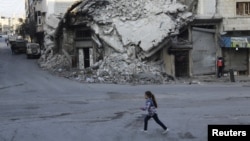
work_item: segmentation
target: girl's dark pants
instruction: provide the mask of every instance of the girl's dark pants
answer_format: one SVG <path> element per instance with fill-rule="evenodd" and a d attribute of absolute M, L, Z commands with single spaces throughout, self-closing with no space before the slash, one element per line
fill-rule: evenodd
<path fill-rule="evenodd" d="M 152 116 L 148 115 L 144 118 L 144 130 L 147 130 L 148 122 L 149 119 L 153 118 L 157 124 L 158 123 L 165 131 L 167 128 L 159 119 L 157 114 L 156 113 Z"/>

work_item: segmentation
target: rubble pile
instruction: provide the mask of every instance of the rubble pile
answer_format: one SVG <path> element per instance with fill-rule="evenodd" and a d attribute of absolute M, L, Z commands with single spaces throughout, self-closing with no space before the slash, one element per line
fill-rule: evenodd
<path fill-rule="evenodd" d="M 165 73 L 165 76 L 162 72 L 162 66 L 161 62 L 157 62 L 150 64 L 148 64 L 137 59 L 130 59 L 126 54 L 114 53 L 109 56 L 105 57 L 105 59 L 104 60 L 97 63 L 87 70 L 95 73 L 89 76 L 85 75 L 86 76 L 85 80 L 88 82 L 105 82 L 122 84 L 131 83 L 137 84 L 160 83 L 165 83 L 170 82 L 170 80 L 168 76 L 167 78 Z"/>
<path fill-rule="evenodd" d="M 151 0 L 84 0 L 82 3 L 71 11 L 71 16 L 75 16 L 75 24 L 83 22 L 86 23 L 86 21 L 80 21 L 88 19 L 87 25 L 91 28 L 98 37 L 116 52 L 104 57 L 104 58 L 87 69 L 81 70 L 70 70 L 70 63 L 65 63 L 67 59 L 62 55 L 53 54 L 53 49 L 55 46 L 53 43 L 55 38 L 54 35 L 56 28 L 61 18 L 54 16 L 52 16 L 51 20 L 47 22 L 47 30 L 45 34 L 45 52 L 39 61 L 41 67 L 49 69 L 58 74 L 83 82 L 100 83 L 98 82 L 123 83 L 138 83 L 142 84 L 153 83 L 161 83 L 170 82 L 173 78 L 165 73 L 161 60 L 157 62 L 151 60 L 147 60 L 163 47 L 161 44 L 164 40 L 167 44 L 170 40 L 170 37 L 178 34 L 180 28 L 184 26 L 188 23 L 193 20 L 192 13 L 188 12 L 186 6 L 179 3 L 174 0 L 159 0 L 155 1 Z M 81 16 L 85 16 L 89 18 L 81 18 Z"/>
<path fill-rule="evenodd" d="M 70 64 L 65 56 L 60 54 L 55 54 L 55 55 L 48 57 L 45 59 L 45 55 L 41 56 L 38 61 L 38 63 L 40 67 L 46 69 L 44 70 L 49 70 L 53 72 L 57 72 L 68 71 L 70 70 Z"/>
<path fill-rule="evenodd" d="M 70 62 L 67 59 L 65 55 L 54 53 L 55 47 L 55 42 L 54 44 L 55 35 L 54 37 L 55 31 L 59 23 L 62 18 L 62 15 L 55 15 L 53 14 L 49 16 L 44 27 L 45 31 L 44 44 L 44 51 L 43 51 L 41 56 L 38 61 L 38 63 L 41 68 L 55 72 L 69 70 L 71 66 Z"/>
<path fill-rule="evenodd" d="M 114 53 L 109 56 L 107 56 L 102 60 L 96 63 L 92 66 L 86 69 L 82 70 L 76 70 L 78 69 L 68 71 L 67 69 L 63 68 L 55 68 L 52 72 L 62 76 L 63 76 L 67 78 L 76 80 L 81 82 L 96 83 L 106 83 L 127 84 L 156 84 L 169 83 L 173 81 L 173 78 L 172 78 L 165 73 L 161 73 L 163 72 L 162 63 L 160 62 L 156 62 L 148 64 L 147 62 L 141 62 L 140 60 L 136 59 L 131 59 L 125 54 L 118 53 Z"/>

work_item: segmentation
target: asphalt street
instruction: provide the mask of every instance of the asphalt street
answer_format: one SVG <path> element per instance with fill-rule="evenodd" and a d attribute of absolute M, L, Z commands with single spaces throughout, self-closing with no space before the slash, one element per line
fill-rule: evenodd
<path fill-rule="evenodd" d="M 250 86 L 249 82 L 243 83 L 199 83 L 195 84 L 177 83 L 158 85 L 128 85 L 106 84 L 96 84 L 82 83 L 53 75 L 39 67 L 36 59 L 26 59 L 25 54 L 16 54 L 12 55 L 9 47 L 2 41 L 0 44 L 0 141 L 129 141 L 195 141 L 207 141 L 207 129 L 209 124 L 224 124 L 228 125 L 233 124 L 249 125 L 250 111 Z M 153 120 L 149 121 L 148 133 L 144 133 L 140 131 L 143 127 L 143 118 L 145 113 L 138 108 L 144 106 L 144 92 L 148 90 L 152 91 L 155 95 L 159 106 L 157 110 L 159 118 L 170 130 L 168 134 L 164 135 L 161 134 L 162 130 Z"/>

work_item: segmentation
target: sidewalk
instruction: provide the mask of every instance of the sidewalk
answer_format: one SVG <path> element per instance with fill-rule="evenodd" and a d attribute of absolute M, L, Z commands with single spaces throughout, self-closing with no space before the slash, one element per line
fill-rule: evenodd
<path fill-rule="evenodd" d="M 202 76 L 195 76 L 188 78 L 178 78 L 176 81 L 176 82 L 181 83 L 194 84 L 198 84 L 203 82 L 208 83 L 215 83 L 213 82 L 220 83 L 243 83 L 250 82 L 250 76 L 246 75 L 236 75 L 234 76 L 235 82 L 231 82 L 230 76 L 228 75 L 229 76 L 224 76 L 220 78 L 218 78 L 214 75 L 204 75 Z"/>

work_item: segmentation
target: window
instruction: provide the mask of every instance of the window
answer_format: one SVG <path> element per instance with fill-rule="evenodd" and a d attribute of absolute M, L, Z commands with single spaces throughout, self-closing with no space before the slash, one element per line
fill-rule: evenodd
<path fill-rule="evenodd" d="M 237 2 L 236 5 L 236 14 L 239 15 L 244 16 L 248 16 L 249 15 L 250 17 L 250 2 Z"/>
<path fill-rule="evenodd" d="M 41 18 L 41 12 L 39 11 L 37 11 L 37 25 L 41 25 L 42 23 L 42 18 L 41 20 L 42 16 Z"/>
<path fill-rule="evenodd" d="M 75 35 L 76 39 L 90 39 L 91 37 L 91 30 L 86 30 L 88 29 L 84 30 L 80 30 L 76 31 Z"/>
<path fill-rule="evenodd" d="M 38 16 L 37 23 L 39 25 L 41 25 L 42 24 L 41 17 L 42 16 Z"/>

